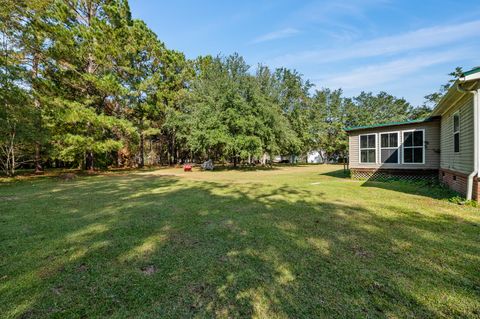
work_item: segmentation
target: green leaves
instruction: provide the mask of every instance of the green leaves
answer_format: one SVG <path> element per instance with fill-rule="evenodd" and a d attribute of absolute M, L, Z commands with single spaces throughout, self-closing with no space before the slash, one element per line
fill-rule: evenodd
<path fill-rule="evenodd" d="M 182 52 L 167 49 L 143 21 L 132 19 L 128 2 L 124 0 L 13 1 L 4 0 L 0 9 L 0 30 L 2 50 L 0 57 L 0 147 L 12 142 L 12 136 L 16 144 L 9 148 L 30 161 L 35 150 L 35 163 L 41 158 L 65 161 L 64 165 L 81 165 L 92 170 L 98 155 L 103 166 L 124 163 L 143 165 L 146 152 L 157 162 L 176 163 L 181 160 L 203 160 L 207 158 L 237 162 L 263 158 L 265 154 L 301 156 L 312 150 L 322 149 L 331 157 L 344 153 L 348 147 L 344 127 L 400 120 L 428 115 L 429 105 L 414 110 L 407 101 L 383 92 L 375 95 L 363 92 L 355 98 L 345 98 L 341 90 L 322 89 L 312 94 L 313 85 L 295 70 L 280 68 L 272 70 L 260 64 L 254 71 L 240 55 L 202 57 L 189 61 Z M 429 97 L 433 101 L 439 99 L 450 84 Z M 462 71 L 458 68 L 452 75 L 456 76 Z"/>
<path fill-rule="evenodd" d="M 51 156 L 67 162 L 84 162 L 85 153 L 103 154 L 115 151 L 127 145 L 134 149 L 139 140 L 139 134 L 128 117 L 131 113 L 132 97 L 142 97 L 143 93 L 138 91 L 130 79 L 138 79 L 145 70 L 135 69 L 132 60 L 139 59 L 139 42 L 132 41 L 133 35 L 140 35 L 135 28 L 138 26 L 154 40 L 158 42 L 152 32 L 140 24 L 132 21 L 127 1 L 111 1 L 89 0 L 82 1 L 52 2 L 47 15 L 41 17 L 51 25 L 48 42 L 50 46 L 44 53 L 49 59 L 42 75 L 49 83 L 44 92 L 50 94 L 50 99 L 45 99 L 53 149 Z M 140 101 L 134 105 L 145 105 L 147 101 Z"/>
<path fill-rule="evenodd" d="M 196 61 L 199 72 L 197 78 L 193 81 L 186 111 L 185 121 L 190 129 L 186 136 L 189 147 L 208 156 L 219 154 L 224 158 L 229 160 L 235 158 L 246 159 L 252 156 L 259 156 L 268 150 L 267 142 L 269 138 L 265 137 L 276 123 L 268 118 L 270 104 L 266 100 L 258 88 L 256 78 L 248 73 L 249 67 L 239 55 L 234 55 L 224 58 L 219 57 L 213 58 L 201 58 Z M 280 115 L 280 109 L 277 108 L 277 115 Z"/>

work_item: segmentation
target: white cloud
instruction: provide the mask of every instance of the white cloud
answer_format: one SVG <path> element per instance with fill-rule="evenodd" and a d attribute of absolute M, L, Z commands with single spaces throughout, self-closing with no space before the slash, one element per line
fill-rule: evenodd
<path fill-rule="evenodd" d="M 480 20 L 459 24 L 433 27 L 420 29 L 406 33 L 355 43 L 349 46 L 335 49 L 317 50 L 313 50 L 284 55 L 273 59 L 271 63 L 275 65 L 290 65 L 302 63 L 315 63 L 319 64 L 329 62 L 361 58 L 373 57 L 385 55 L 391 55 L 408 52 L 414 50 L 431 48 L 453 43 L 465 39 L 478 37 L 478 31 L 480 28 Z"/>
<path fill-rule="evenodd" d="M 468 50 L 454 50 L 452 51 L 437 53 L 426 53 L 409 58 L 404 58 L 398 59 L 384 63 L 373 64 L 357 68 L 352 70 L 347 73 L 339 74 L 335 74 L 318 80 L 313 82 L 320 82 L 322 86 L 337 88 L 340 87 L 347 90 L 353 90 L 357 89 L 365 90 L 373 88 L 378 88 L 379 85 L 390 82 L 403 79 L 407 82 L 407 77 L 419 72 L 428 67 L 442 63 L 446 63 L 459 58 L 463 58 L 468 54 Z"/>
<path fill-rule="evenodd" d="M 377 8 L 390 3 L 390 0 L 344 0 L 340 1 L 336 0 L 330 0 L 328 1 L 317 1 L 309 2 L 298 10 L 292 13 L 292 18 L 298 21 L 318 23 L 328 23 L 333 22 L 337 23 L 340 18 L 344 18 L 364 20 L 366 19 L 366 12 L 372 8 Z"/>
<path fill-rule="evenodd" d="M 258 37 L 254 39 L 251 43 L 254 44 L 266 42 L 279 39 L 290 37 L 300 32 L 299 31 L 299 30 L 292 28 L 286 28 L 284 29 L 265 34 Z"/>

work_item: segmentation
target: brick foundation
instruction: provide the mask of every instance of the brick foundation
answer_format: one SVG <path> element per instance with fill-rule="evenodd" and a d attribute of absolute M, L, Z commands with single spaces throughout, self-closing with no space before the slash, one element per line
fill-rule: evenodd
<path fill-rule="evenodd" d="M 447 186 L 453 190 L 465 196 L 467 192 L 467 184 L 468 176 L 469 175 L 445 169 L 440 169 L 439 174 L 439 181 Z M 473 189 L 472 196 L 474 200 L 478 200 L 479 196 L 478 178 L 474 177 L 473 184 Z"/>

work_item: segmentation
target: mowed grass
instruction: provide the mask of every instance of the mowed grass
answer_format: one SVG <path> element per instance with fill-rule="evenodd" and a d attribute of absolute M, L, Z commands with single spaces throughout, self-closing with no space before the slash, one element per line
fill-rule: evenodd
<path fill-rule="evenodd" d="M 72 181 L 44 177 L 0 184 L 0 318 L 89 318 L 102 317 L 125 318 L 231 318 L 240 317 L 275 318 L 480 318 L 480 209 L 455 205 L 444 200 L 450 194 L 441 188 L 394 182 L 388 183 L 354 181 L 344 177 L 338 166 L 303 166 L 254 171 L 184 172 L 180 169 L 166 169 L 80 177 Z"/>

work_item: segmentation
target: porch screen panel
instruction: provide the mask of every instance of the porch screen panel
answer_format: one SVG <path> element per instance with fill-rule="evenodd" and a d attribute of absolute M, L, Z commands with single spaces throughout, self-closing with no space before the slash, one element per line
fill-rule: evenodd
<path fill-rule="evenodd" d="M 404 132 L 403 135 L 404 140 L 403 145 L 403 162 L 407 164 L 422 164 L 424 160 L 424 151 L 425 153 L 424 144 L 424 131 L 419 130 L 417 131 L 412 131 Z"/>
<path fill-rule="evenodd" d="M 399 147 L 398 138 L 398 132 L 393 133 L 382 133 L 380 137 L 381 143 L 381 150 L 380 155 L 381 159 L 381 163 L 399 163 L 399 154 L 398 145 Z"/>

